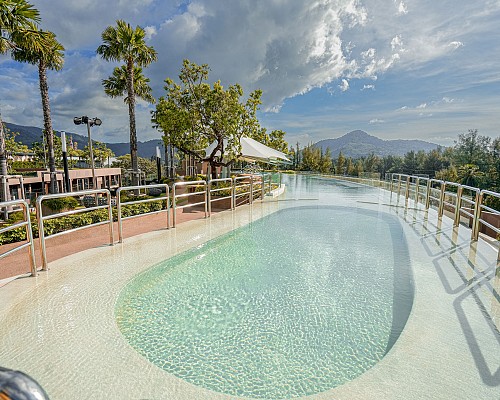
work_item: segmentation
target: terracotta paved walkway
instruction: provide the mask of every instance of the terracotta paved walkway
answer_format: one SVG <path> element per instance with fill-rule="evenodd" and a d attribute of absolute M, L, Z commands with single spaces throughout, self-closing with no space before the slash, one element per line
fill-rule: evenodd
<path fill-rule="evenodd" d="M 47 239 L 46 244 L 47 258 L 49 263 L 65 256 L 95 247 L 109 245 L 109 230 L 108 225 L 103 225 L 92 227 L 68 234 Z M 125 238 L 167 228 L 167 215 L 165 211 L 160 213 L 152 214 L 134 218 L 123 221 L 123 237 Z M 7 283 L 7 278 L 30 273 L 30 269 L 28 248 L 18 251 L 0 260 L 0 285 Z M 177 210 L 176 225 L 181 224 L 187 221 L 200 218 L 204 218 L 204 212 L 202 208 L 193 207 Z M 35 238 L 35 248 L 36 264 L 38 268 L 41 268 L 42 263 L 39 243 L 39 239 Z M 4 245 L 0 246 L 0 253 L 4 253 L 10 249 L 19 245 L 19 243 L 14 244 Z M 114 237 L 116 243 L 118 240 L 118 225 L 116 221 L 114 224 Z M 222 209 L 216 209 L 212 208 L 212 213 L 223 211 Z M 172 225 L 172 212 L 171 214 L 170 225 Z"/>

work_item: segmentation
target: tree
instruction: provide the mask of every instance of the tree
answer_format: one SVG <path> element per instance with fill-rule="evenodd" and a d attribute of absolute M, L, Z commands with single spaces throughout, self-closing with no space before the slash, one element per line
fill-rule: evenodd
<path fill-rule="evenodd" d="M 330 173 L 333 165 L 331 153 L 330 148 L 327 148 L 325 154 L 321 152 L 319 164 L 319 172 L 323 173 L 324 174 Z"/>
<path fill-rule="evenodd" d="M 140 171 L 147 175 L 156 174 L 157 170 L 156 163 L 146 158 L 138 157 L 138 163 Z M 113 162 L 111 166 L 118 168 L 118 167 L 122 169 L 122 174 L 124 174 L 131 169 L 132 164 L 131 159 L 130 153 L 122 156 L 117 157 L 117 160 Z"/>
<path fill-rule="evenodd" d="M 457 173 L 458 171 L 458 180 L 461 184 L 474 187 L 480 187 L 485 174 L 483 173 L 477 165 L 471 164 L 466 164 L 459 167 Z"/>
<path fill-rule="evenodd" d="M 126 95 L 123 102 L 128 103 L 127 80 L 127 69 L 125 65 L 114 68 L 112 76 L 102 81 L 105 93 L 109 96 L 114 98 Z M 143 75 L 142 67 L 134 66 L 134 95 L 152 104 L 155 103 L 155 99 L 152 95 L 152 90 L 149 84 L 150 80 Z"/>
<path fill-rule="evenodd" d="M 336 166 L 335 170 L 337 175 L 343 175 L 345 172 L 345 166 L 346 160 L 343 154 L 342 155 L 342 151 L 340 151 L 337 159 Z"/>
<path fill-rule="evenodd" d="M 469 129 L 468 133 L 460 134 L 457 141 L 455 141 L 455 145 L 453 149 L 453 157 L 456 166 L 462 166 L 468 164 L 473 164 L 479 167 L 481 171 L 485 171 L 486 165 L 486 161 L 488 157 L 491 138 L 479 135 L 477 129 Z"/>
<path fill-rule="evenodd" d="M 172 79 L 167 78 L 165 88 L 166 96 L 160 98 L 153 114 L 152 121 L 155 127 L 163 132 L 163 139 L 166 146 L 171 145 L 201 161 L 209 162 L 214 174 L 216 167 L 230 165 L 241 153 L 240 137 L 244 135 L 253 138 L 265 134 L 256 117 L 256 112 L 260 103 L 261 91 L 257 90 L 251 93 L 244 104 L 240 100 L 243 95 L 243 90 L 239 84 L 234 84 L 225 89 L 219 81 L 215 82 L 212 86 L 207 83 L 209 70 L 208 65 L 198 65 L 184 59 L 183 67 L 179 76 L 180 84 L 176 84 Z M 205 154 L 205 149 L 214 142 L 210 154 Z"/>
<path fill-rule="evenodd" d="M 114 157 L 114 153 L 111 149 L 107 148 L 106 144 L 97 141 L 93 141 L 93 151 L 94 161 L 98 160 L 97 161 L 101 169 L 104 164 L 109 158 Z M 86 145 L 83 150 L 82 156 L 90 163 L 90 150 L 88 145 Z"/>
<path fill-rule="evenodd" d="M 288 143 L 284 140 L 285 132 L 281 130 L 273 130 L 269 135 L 269 139 L 265 142 L 263 143 L 270 147 L 284 153 L 288 153 Z"/>
<path fill-rule="evenodd" d="M 130 149 L 132 170 L 135 172 L 132 181 L 134 186 L 138 184 L 138 175 L 137 140 L 135 110 L 135 97 L 141 95 L 135 92 L 136 84 L 134 83 L 135 77 L 135 71 L 134 67 L 145 67 L 157 60 L 157 54 L 152 46 L 147 46 L 145 40 L 145 31 L 138 25 L 134 30 L 131 25 L 122 20 L 117 20 L 117 27 L 110 26 L 105 29 L 101 36 L 104 43 L 97 48 L 97 54 L 101 55 L 104 60 L 111 61 L 125 62 L 126 76 L 126 88 L 127 96 L 124 100 L 128 105 L 130 132 Z M 114 73 L 112 77 L 117 79 L 116 83 L 118 83 L 119 71 L 117 71 L 117 77 Z"/>
<path fill-rule="evenodd" d="M 348 176 L 352 176 L 356 175 L 356 171 L 355 166 L 353 162 L 352 158 L 348 158 L 347 162 L 346 173 Z"/>
<path fill-rule="evenodd" d="M 27 41 L 37 46 L 43 42 L 43 36 L 37 32 L 33 33 L 30 29 L 30 24 L 40 21 L 38 10 L 31 4 L 24 0 L 1 0 L 0 5 L 0 54 L 4 54 L 16 47 L 12 40 L 12 35 L 18 35 L 23 34 L 27 37 L 32 36 L 36 36 L 41 40 L 37 41 Z M 4 125 L 0 114 L 0 175 L 4 176 L 8 175 L 5 137 Z M 0 181 L 0 201 L 7 201 L 11 198 L 8 192 L 3 186 L 3 183 Z"/>
<path fill-rule="evenodd" d="M 50 179 L 49 193 L 57 193 L 57 182 L 55 174 L 54 135 L 53 133 L 50 109 L 49 90 L 47 76 L 47 69 L 56 70 L 62 69 L 64 62 L 64 47 L 56 40 L 55 35 L 51 32 L 45 32 L 45 40 L 39 49 L 30 41 L 38 39 L 32 36 L 26 36 L 21 33 L 16 33 L 12 35 L 16 48 L 12 51 L 12 55 L 15 60 L 21 62 L 25 62 L 38 66 L 39 82 L 44 121 L 44 133 L 46 137 L 49 163 Z M 31 23 L 31 30 L 36 31 L 37 27 Z"/>
<path fill-rule="evenodd" d="M 311 144 L 307 145 L 302 151 L 302 158 L 300 164 L 300 170 L 307 171 L 312 171 L 314 172 L 319 171 L 320 166 L 321 154 L 321 150 L 315 147 Z"/>

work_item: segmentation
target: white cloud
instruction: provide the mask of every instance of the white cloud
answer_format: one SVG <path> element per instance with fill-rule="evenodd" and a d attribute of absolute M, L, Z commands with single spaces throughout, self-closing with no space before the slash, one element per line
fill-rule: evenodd
<path fill-rule="evenodd" d="M 408 13 L 408 9 L 406 5 L 403 1 L 400 1 L 398 7 L 398 13 L 401 14 L 406 14 Z"/>
<path fill-rule="evenodd" d="M 347 91 L 349 88 L 349 83 L 346 79 L 342 79 L 341 84 L 339 86 L 340 90 L 343 92 Z"/>
<path fill-rule="evenodd" d="M 500 3 L 496 1 L 477 2 L 449 0 L 395 0 L 391 2 L 380 0 L 318 0 L 285 2 L 281 0 L 241 0 L 233 2 L 213 0 L 121 0 L 117 2 L 50 0 L 39 0 L 36 5 L 41 13 L 43 29 L 53 30 L 68 50 L 64 70 L 48 75 L 55 125 L 62 127 L 75 114 L 85 113 L 103 117 L 102 134 L 121 136 L 123 141 L 127 140 L 128 115 L 122 99 L 109 99 L 103 94 L 101 80 L 110 75 L 115 64 L 104 62 L 95 56 L 95 50 L 101 41 L 101 32 L 120 18 L 146 29 L 148 41 L 158 51 L 159 61 L 145 70 L 157 97 L 163 94 L 163 82 L 166 77 L 177 77 L 184 58 L 211 65 L 211 80 L 221 79 L 224 85 L 237 82 L 242 84 L 246 94 L 257 88 L 263 89 L 263 109 L 277 113 L 286 110 L 286 100 L 322 87 L 329 92 L 337 90 L 337 81 L 343 88 L 356 87 L 355 79 L 364 78 L 375 79 L 389 71 L 386 76 L 400 77 L 411 93 L 394 92 L 387 97 L 388 78 L 377 82 L 377 91 L 364 99 L 385 95 L 381 103 L 395 99 L 388 107 L 394 113 L 400 103 L 409 105 L 399 109 L 401 115 L 416 117 L 418 104 L 425 104 L 435 114 L 456 107 L 466 88 L 498 85 Z M 12 67 L 7 61 L 0 61 L 0 107 L 12 122 L 40 125 L 41 112 L 36 71 L 33 67 Z M 143 107 L 138 110 L 140 138 L 156 135 L 151 129 L 149 107 Z M 364 119 L 389 121 L 393 119 L 377 114 Z M 374 85 L 364 85 L 362 90 L 374 90 Z M 416 88 L 409 85 L 417 81 Z M 444 78 L 437 82 L 434 77 Z"/>
<path fill-rule="evenodd" d="M 449 43 L 448 46 L 454 49 L 457 49 L 465 45 L 462 42 L 458 41 L 453 41 Z"/>
<path fill-rule="evenodd" d="M 381 119 L 375 118 L 376 119 L 371 119 L 369 122 L 369 124 L 380 124 L 385 123 L 385 121 Z"/>

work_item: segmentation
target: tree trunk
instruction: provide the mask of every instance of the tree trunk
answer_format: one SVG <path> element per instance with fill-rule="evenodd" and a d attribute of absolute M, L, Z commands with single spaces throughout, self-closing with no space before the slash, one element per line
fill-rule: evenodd
<path fill-rule="evenodd" d="M 39 81 L 43 112 L 45 136 L 47 140 L 47 144 L 49 164 L 50 177 L 49 194 L 58 193 L 57 181 L 55 173 L 56 168 L 55 167 L 54 140 L 50 111 L 50 107 L 46 67 L 42 60 L 40 61 L 38 66 L 39 72 Z"/>
<path fill-rule="evenodd" d="M 4 129 L 3 122 L 0 115 L 0 177 L 3 177 L 8 175 L 7 163 L 7 159 L 5 139 L 5 133 Z M 6 181 L 6 185 L 3 184 L 4 180 L 0 179 L 0 202 L 9 201 L 10 199 L 10 194 L 8 189 L 8 185 Z"/>
<path fill-rule="evenodd" d="M 138 167 L 137 150 L 137 136 L 136 132 L 135 109 L 134 77 L 134 67 L 133 60 L 129 59 L 127 62 L 127 92 L 128 96 L 127 100 L 129 112 L 130 134 L 130 149 L 132 172 L 133 172 L 132 179 L 132 185 L 138 185 L 139 183 Z"/>

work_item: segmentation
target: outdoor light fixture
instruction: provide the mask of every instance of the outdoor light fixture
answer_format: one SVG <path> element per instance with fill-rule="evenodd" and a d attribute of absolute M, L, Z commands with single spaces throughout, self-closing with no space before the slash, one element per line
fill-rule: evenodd
<path fill-rule="evenodd" d="M 87 116 L 80 117 L 74 117 L 73 121 L 77 125 L 86 124 L 88 133 L 88 140 L 89 152 L 91 164 L 92 171 L 93 189 L 96 189 L 97 184 L 95 174 L 95 170 L 92 144 L 91 137 L 90 127 L 96 125 L 94 126 L 99 126 L 102 124 L 102 120 L 96 117 L 90 118 Z"/>

